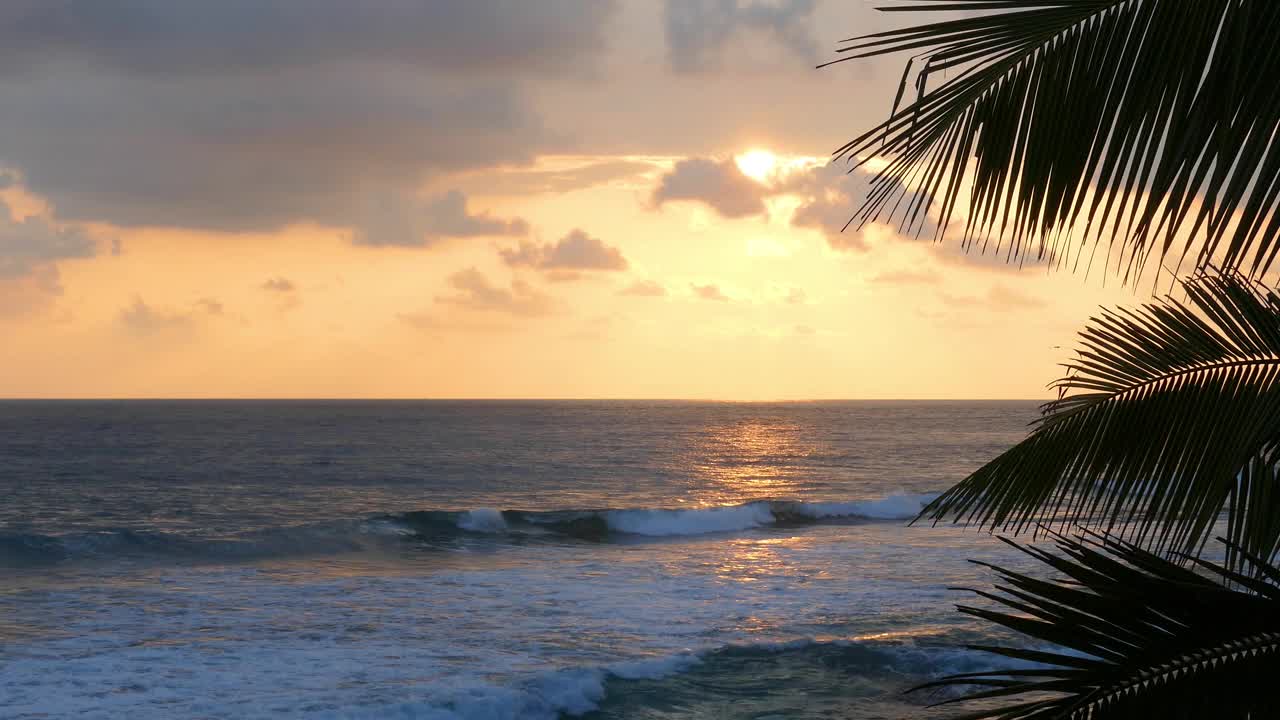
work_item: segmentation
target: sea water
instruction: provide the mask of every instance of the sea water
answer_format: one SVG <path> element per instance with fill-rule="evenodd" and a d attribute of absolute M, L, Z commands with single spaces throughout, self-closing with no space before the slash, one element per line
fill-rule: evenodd
<path fill-rule="evenodd" d="M 901 691 L 946 673 L 983 669 L 1000 663 L 963 645 L 996 637 L 992 629 L 955 612 L 953 605 L 974 600 L 955 586 L 983 587 L 991 577 L 967 558 L 1025 566 L 1027 560 L 981 531 L 908 523 L 929 499 L 1023 437 L 1037 409 L 1031 402 L 696 403 L 692 402 L 165 402 L 3 402 L 0 412 L 0 718 L 251 718 L 256 717 L 498 719 L 933 717 L 923 706 L 949 696 Z"/>

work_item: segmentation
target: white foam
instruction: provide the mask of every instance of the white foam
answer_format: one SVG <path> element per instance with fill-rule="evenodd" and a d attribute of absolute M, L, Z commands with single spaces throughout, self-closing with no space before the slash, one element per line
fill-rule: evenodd
<path fill-rule="evenodd" d="M 459 528 L 473 532 L 494 533 L 506 532 L 507 524 L 499 510 L 490 508 L 477 508 L 464 513 L 457 523 Z"/>
<path fill-rule="evenodd" d="M 840 502 L 798 503 L 795 509 L 797 513 L 817 519 L 822 518 L 851 517 L 892 520 L 897 519 L 913 519 L 931 501 L 938 496 L 935 492 L 923 494 L 894 494 L 872 501 Z"/>
<path fill-rule="evenodd" d="M 625 510 L 611 511 L 605 514 L 605 519 L 611 530 L 624 533 L 648 536 L 692 535 L 750 529 L 770 525 L 775 519 L 767 503 L 752 503 L 744 505 L 682 510 Z"/>

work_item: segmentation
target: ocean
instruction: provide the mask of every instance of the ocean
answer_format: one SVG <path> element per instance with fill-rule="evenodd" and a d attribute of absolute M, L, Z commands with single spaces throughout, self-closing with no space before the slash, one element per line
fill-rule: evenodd
<path fill-rule="evenodd" d="M 877 402 L 731 403 L 620 401 L 6 401 L 0 409 L 0 718 L 428 718 L 434 720 L 518 720 L 658 718 L 937 718 L 956 711 L 923 708 L 948 696 L 902 694 L 916 682 L 1000 663 L 962 645 L 999 638 L 992 629 L 956 613 L 953 605 L 974 600 L 954 587 L 987 587 L 991 576 L 968 558 L 1027 566 L 1018 553 L 975 529 L 907 524 L 924 502 L 1024 436 L 1037 411 L 1033 402 Z"/>

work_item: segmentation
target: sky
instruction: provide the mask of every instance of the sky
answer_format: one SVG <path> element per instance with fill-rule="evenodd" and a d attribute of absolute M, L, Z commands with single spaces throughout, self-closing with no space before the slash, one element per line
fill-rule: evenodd
<path fill-rule="evenodd" d="M 1135 303 L 1134 291 L 1109 278 L 1021 265 L 877 222 L 842 231 L 871 175 L 829 163 L 830 151 L 887 116 L 906 58 L 880 58 L 817 69 L 845 39 L 912 20 L 844 0 L 421 0 L 226 0 L 222 2 L 14 0 L 0 12 L 0 397 L 669 398 L 736 400 L 863 398 L 1040 398 L 1069 357 L 1075 333 L 1100 304 Z"/>

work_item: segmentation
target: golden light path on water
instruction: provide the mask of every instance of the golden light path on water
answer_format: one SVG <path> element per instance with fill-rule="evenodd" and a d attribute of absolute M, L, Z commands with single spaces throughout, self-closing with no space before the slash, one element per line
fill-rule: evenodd
<path fill-rule="evenodd" d="M 797 464 L 818 449 L 816 443 L 805 439 L 801 425 L 765 419 L 757 419 L 711 426 L 684 454 L 689 472 L 701 481 L 695 485 L 697 494 L 686 501 L 700 508 L 742 503 L 746 500 L 797 498 L 805 488 L 798 481 L 801 475 Z"/>

